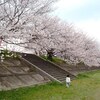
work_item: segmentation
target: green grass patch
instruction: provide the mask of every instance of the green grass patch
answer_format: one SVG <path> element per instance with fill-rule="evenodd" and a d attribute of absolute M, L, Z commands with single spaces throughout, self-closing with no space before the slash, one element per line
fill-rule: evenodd
<path fill-rule="evenodd" d="M 0 94 L 0 100 L 100 100 L 100 71 L 94 71 L 90 72 L 84 73 L 78 75 L 78 78 L 77 78 L 71 82 L 71 86 L 68 88 L 67 89 L 65 84 L 60 84 L 56 82 L 49 83 L 45 85 L 43 85 L 32 87 L 21 88 L 13 90 L 7 91 L 1 91 Z"/>
<path fill-rule="evenodd" d="M 52 62 L 59 64 L 67 63 L 65 61 L 57 57 L 52 56 L 54 57 L 53 58 Z M 48 60 L 47 57 L 47 56 L 42 55 L 41 57 L 46 60 Z"/>

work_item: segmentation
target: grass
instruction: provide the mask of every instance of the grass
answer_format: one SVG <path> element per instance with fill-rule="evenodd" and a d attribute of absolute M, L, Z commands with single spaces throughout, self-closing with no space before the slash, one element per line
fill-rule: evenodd
<path fill-rule="evenodd" d="M 29 87 L 12 90 L 6 91 L 1 91 L 0 94 L 0 100 L 100 100 L 100 71 L 92 71 L 94 72 L 90 72 L 79 74 L 77 78 L 78 79 L 73 80 L 70 87 L 68 88 L 66 88 L 65 84 L 60 84 L 55 82 L 49 83 L 45 85 L 42 85 L 33 87 Z"/>
<path fill-rule="evenodd" d="M 59 64 L 67 63 L 65 61 L 57 57 L 53 56 L 53 58 L 52 62 Z M 47 57 L 48 56 L 41 56 L 42 58 L 48 60 Z"/>

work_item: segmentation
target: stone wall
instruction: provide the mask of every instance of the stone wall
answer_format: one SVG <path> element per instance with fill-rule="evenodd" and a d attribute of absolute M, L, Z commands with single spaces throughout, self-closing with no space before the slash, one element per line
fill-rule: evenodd
<path fill-rule="evenodd" d="M 28 65 L 28 64 L 21 60 L 17 60 L 9 59 L 8 60 L 4 60 L 6 61 L 0 63 L 0 90 L 8 90 L 17 88 L 22 87 L 29 86 L 33 86 L 37 84 L 42 84 L 46 82 L 47 82 L 51 81 L 45 76 L 44 76 L 40 73 L 32 66 Z"/>

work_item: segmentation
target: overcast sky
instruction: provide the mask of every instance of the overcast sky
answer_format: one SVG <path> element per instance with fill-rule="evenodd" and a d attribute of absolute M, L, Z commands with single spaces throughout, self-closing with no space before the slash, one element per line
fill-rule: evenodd
<path fill-rule="evenodd" d="M 85 32 L 91 37 L 95 39 L 99 42 L 100 42 L 100 0 L 58 0 L 60 1 L 56 4 L 57 10 L 55 11 L 55 15 L 59 16 L 62 19 L 70 23 L 72 23 L 80 29 L 84 31 L 82 32 Z"/>

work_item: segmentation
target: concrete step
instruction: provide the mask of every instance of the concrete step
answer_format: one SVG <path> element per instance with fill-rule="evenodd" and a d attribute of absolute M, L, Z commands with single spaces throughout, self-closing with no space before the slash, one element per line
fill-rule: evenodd
<path fill-rule="evenodd" d="M 75 76 L 68 72 L 62 69 L 57 66 L 56 65 L 44 60 L 45 59 L 42 59 L 39 57 L 35 55 L 29 54 L 27 54 L 27 55 L 23 57 L 23 58 L 27 60 L 34 65 L 38 67 L 53 77 L 62 82 L 65 82 L 65 79 L 68 74 L 69 74 L 71 78 L 75 77 Z"/>

